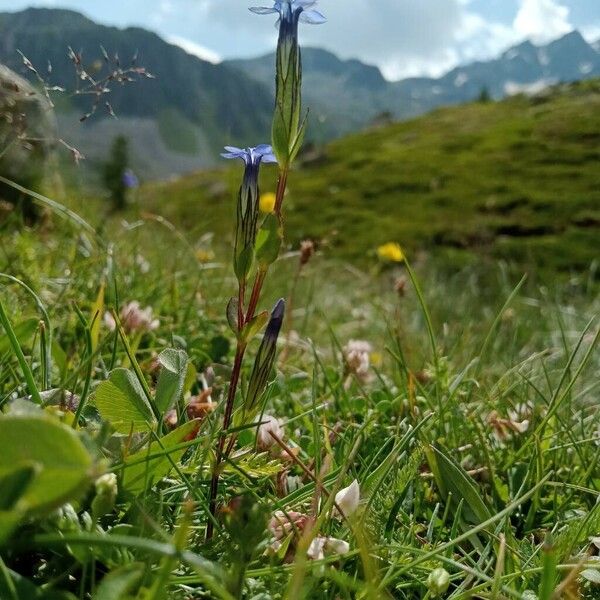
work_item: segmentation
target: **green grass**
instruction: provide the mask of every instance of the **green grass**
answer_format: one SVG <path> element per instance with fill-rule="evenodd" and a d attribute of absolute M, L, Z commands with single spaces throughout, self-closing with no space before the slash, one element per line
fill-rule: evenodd
<path fill-rule="evenodd" d="M 199 145 L 197 133 L 194 124 L 183 116 L 175 109 L 165 109 L 160 114 L 158 120 L 159 129 L 161 136 L 167 147 L 171 150 L 184 154 L 194 155 L 198 153 L 199 149 Z"/>
<path fill-rule="evenodd" d="M 488 259 L 505 259 L 519 264 L 519 270 L 527 270 L 531 277 L 553 278 L 557 272 L 570 273 L 585 271 L 597 256 L 595 240 L 600 232 L 600 135 L 600 81 L 594 80 L 557 88 L 542 97 L 514 97 L 498 103 L 479 103 L 442 109 L 415 120 L 347 137 L 305 156 L 303 166 L 291 175 L 286 207 L 288 239 L 294 244 L 307 237 L 322 242 L 326 254 L 365 265 L 377 246 L 388 241 L 399 241 L 413 256 L 424 251 L 450 264 L 466 264 Z M 173 183 L 150 185 L 143 190 L 140 199 L 144 207 L 159 212 L 187 230 L 195 227 L 228 238 L 237 175 L 232 171 L 201 172 Z"/>
<path fill-rule="evenodd" d="M 241 168 L 197 174 L 174 183 L 147 186 L 125 214 L 109 214 L 100 200 L 76 194 L 63 205 L 38 197 L 48 213 L 35 227 L 26 227 L 14 210 L 0 224 L 0 600 L 189 600 L 203 598 L 268 600 L 327 599 L 598 599 L 600 512 L 599 326 L 600 300 L 593 261 L 597 226 L 598 84 L 593 82 L 563 89 L 544 101 L 521 98 L 442 110 L 418 120 L 348 138 L 328 146 L 292 174 L 286 212 L 287 247 L 269 275 L 259 309 L 268 310 L 283 296 L 289 308 L 263 403 L 265 413 L 281 419 L 283 448 L 259 448 L 255 426 L 242 426 L 241 410 L 260 340 L 251 341 L 235 405 L 233 454 L 222 464 L 214 538 L 206 541 L 209 491 L 236 345 L 224 308 L 238 287 L 229 265 L 234 190 Z M 110 319 L 132 300 L 151 308 L 159 326 L 141 332 L 109 327 Z M 415 260 L 384 269 L 374 254 L 378 244 L 399 240 Z M 335 515 L 334 497 L 355 479 L 360 487 L 360 507 L 346 520 Z M 354 339 L 371 344 L 367 372 L 353 373 L 344 349 Z M 282 510 L 295 522 L 278 547 L 267 521 Z M 320 251 L 301 269 L 296 242 L 309 236 L 321 240 Z M 314 538 L 342 539 L 319 555 L 307 553 Z M 194 402 L 211 385 L 212 412 Z"/>
<path fill-rule="evenodd" d="M 559 585 L 578 588 L 579 598 L 595 599 L 599 588 L 589 581 L 598 573 L 590 539 L 600 532 L 597 399 L 598 389 L 598 297 L 585 278 L 543 289 L 530 282 L 521 287 L 507 269 L 463 267 L 451 275 L 424 262 L 417 267 L 422 298 L 410 282 L 402 298 L 393 291 L 394 277 L 409 275 L 404 267 L 378 275 L 319 255 L 302 271 L 294 298 L 292 347 L 274 370 L 265 411 L 283 419 L 286 443 L 297 449 L 299 460 L 333 493 L 357 478 L 361 488 L 361 508 L 347 523 L 332 516 L 326 494 L 319 494 L 309 476 L 278 453 L 256 453 L 251 431 L 240 435 L 238 451 L 224 470 L 220 498 L 225 503 L 238 496 L 245 499 L 220 513 L 215 541 L 205 543 L 206 503 L 211 463 L 232 358 L 233 338 L 225 323 L 224 306 L 236 284 L 226 264 L 197 262 L 195 249 L 212 247 L 207 238 L 195 244 L 183 233 L 153 220 L 110 221 L 102 237 L 56 218 L 32 231 L 5 221 L 0 242 L 0 269 L 26 283 L 46 309 L 52 335 L 51 387 L 83 394 L 90 391 L 80 434 L 95 464 L 118 474 L 119 496 L 101 512 L 95 491 L 74 494 L 60 512 L 39 511 L 19 518 L 16 531 L 0 549 L 0 598 L 28 598 L 238 598 L 432 598 L 426 583 L 433 570 L 444 567 L 451 579 L 444 598 L 525 598 L 527 589 L 548 600 Z M 198 438 L 172 446 L 160 428 L 151 436 L 115 436 L 94 407 L 96 395 L 112 368 L 134 364 L 151 400 L 157 395 L 154 357 L 168 347 L 185 349 L 197 374 L 213 369 L 216 411 L 203 421 Z M 0 337 L 0 408 L 8 419 L 26 409 L 14 399 L 28 396 L 33 386 L 43 392 L 44 364 L 36 300 L 23 287 L 4 278 L 0 296 L 23 353 Z M 304 550 L 310 540 L 292 535 L 287 559 L 272 554 L 265 520 L 278 509 L 318 515 L 318 533 L 348 541 L 349 553 L 306 561 Z M 126 345 L 102 324 L 93 343 L 92 315 L 134 299 L 153 307 L 161 327 L 140 337 L 130 336 Z M 371 377 L 362 383 L 347 376 L 340 348 L 353 339 L 367 339 L 373 346 Z M 264 308 L 290 293 L 299 258 L 294 253 L 279 260 L 265 294 Z M 151 472 L 150 457 L 170 452 L 164 475 L 148 485 L 130 483 L 135 473 Z M 49 405 L 44 412 L 68 425 L 73 418 L 69 411 Z M 528 430 L 518 433 L 501 424 L 513 415 L 515 421 L 529 420 Z M 183 404 L 201 388 L 198 378 L 184 386 Z M 44 440 L 32 439 L 23 447 L 41 454 Z M 120 584 L 129 591 L 117 597 L 107 586 Z M 55 479 L 47 493 L 59 494 L 63 480 Z M 0 479 L 12 468 L 0 459 Z M 242 377 L 246 386 L 250 360 Z M 106 284 L 103 302 L 97 292 Z M 552 544 L 542 545 L 550 532 Z"/>

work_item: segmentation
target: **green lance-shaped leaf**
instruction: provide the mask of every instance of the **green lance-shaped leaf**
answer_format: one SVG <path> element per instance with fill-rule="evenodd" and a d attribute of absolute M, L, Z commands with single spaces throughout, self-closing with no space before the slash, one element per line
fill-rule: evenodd
<path fill-rule="evenodd" d="M 234 269 L 235 274 L 238 281 L 245 281 L 250 273 L 254 259 L 254 247 L 251 245 L 245 247 L 238 253 L 236 250 Z"/>
<path fill-rule="evenodd" d="M 257 411 L 260 399 L 266 388 L 268 381 L 274 362 L 276 354 L 278 336 L 281 330 L 285 312 L 285 301 L 281 298 L 275 306 L 272 312 L 255 360 L 249 383 L 248 390 L 244 406 L 244 414 L 248 417 L 252 417 Z"/>
<path fill-rule="evenodd" d="M 269 314 L 266 310 L 258 314 L 245 325 L 240 334 L 240 338 L 243 343 L 246 344 L 252 340 L 269 321 Z"/>
<path fill-rule="evenodd" d="M 126 598 L 136 590 L 143 577 L 145 567 L 143 563 L 133 563 L 119 568 L 111 572 L 103 578 L 93 597 L 93 600 L 113 600 L 119 598 Z"/>
<path fill-rule="evenodd" d="M 475 524 L 483 523 L 491 517 L 489 510 L 478 491 L 476 483 L 473 479 L 450 455 L 448 451 L 432 445 L 434 455 L 429 454 L 428 458 L 433 456 L 436 463 L 432 469 L 435 475 L 442 480 L 437 483 L 445 493 L 450 493 L 455 500 L 464 500 L 463 513 L 468 521 Z"/>

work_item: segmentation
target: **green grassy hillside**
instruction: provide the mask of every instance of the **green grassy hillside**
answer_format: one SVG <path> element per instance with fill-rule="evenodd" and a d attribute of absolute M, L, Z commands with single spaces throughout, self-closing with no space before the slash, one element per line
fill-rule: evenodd
<path fill-rule="evenodd" d="M 291 177 L 286 213 L 288 240 L 293 244 L 304 238 L 328 240 L 327 252 L 334 256 L 361 261 L 383 243 L 395 240 L 411 253 L 424 250 L 448 257 L 455 263 L 482 257 L 503 258 L 531 268 L 575 271 L 587 268 L 598 253 L 598 236 L 600 232 L 600 80 L 559 87 L 534 98 L 519 96 L 497 103 L 478 103 L 438 110 L 422 118 L 348 137 L 304 156 L 303 164 Z M 179 224 L 212 230 L 220 237 L 228 236 L 239 169 L 202 172 L 175 182 L 145 187 L 140 194 L 143 207 L 162 214 Z M 265 168 L 264 192 L 272 189 L 275 172 Z"/>

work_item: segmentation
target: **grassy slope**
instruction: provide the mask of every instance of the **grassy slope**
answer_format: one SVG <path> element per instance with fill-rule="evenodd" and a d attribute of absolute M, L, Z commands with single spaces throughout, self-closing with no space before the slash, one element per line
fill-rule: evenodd
<path fill-rule="evenodd" d="M 436 248 L 457 262 L 476 254 L 507 258 L 534 267 L 566 270 L 587 268 L 595 255 L 593 241 L 597 238 L 600 226 L 600 82 L 596 80 L 562 88 L 545 97 L 515 97 L 499 103 L 473 104 L 438 110 L 422 118 L 363 133 L 334 142 L 304 162 L 303 168 L 292 174 L 287 205 L 287 233 L 292 243 L 306 237 L 330 240 L 333 255 L 360 261 L 380 244 L 395 239 L 411 251 Z M 227 235 L 232 211 L 232 196 L 240 173 L 236 170 L 199 173 L 176 182 L 148 187 L 142 191 L 143 206 L 164 214 L 178 223 L 201 225 L 201 229 L 212 228 L 219 235 Z M 273 175 L 262 189 L 269 189 Z"/>

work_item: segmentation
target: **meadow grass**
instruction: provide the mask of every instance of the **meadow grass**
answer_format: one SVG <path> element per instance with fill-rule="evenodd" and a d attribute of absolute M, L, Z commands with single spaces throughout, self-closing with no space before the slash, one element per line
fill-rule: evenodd
<path fill-rule="evenodd" d="M 424 250 L 449 267 L 477 264 L 486 257 L 492 265 L 499 259 L 517 267 L 512 274 L 526 273 L 539 283 L 586 270 L 596 257 L 600 223 L 600 174 L 599 169 L 600 81 L 592 80 L 554 87 L 535 97 L 517 96 L 498 102 L 476 103 L 444 108 L 412 120 L 355 134 L 303 153 L 300 167 L 290 174 L 285 204 L 287 238 L 296 245 L 305 238 L 317 241 L 328 255 L 368 268 L 377 245 L 391 241 L 399 242 L 413 255 Z M 237 169 L 203 171 L 171 182 L 146 184 L 140 191 L 139 200 L 146 210 L 163 215 L 185 230 L 214 231 L 218 238 L 230 239 L 233 214 L 231 194 L 238 184 Z M 268 168 L 263 170 L 262 191 L 275 191 Z"/>
<path fill-rule="evenodd" d="M 77 493 L 57 512 L 24 515 L 0 553 L 0 598 L 28 598 L 387 598 L 595 598 L 598 592 L 599 468 L 597 313 L 600 307 L 590 274 L 547 289 L 515 277 L 510 266 L 472 266 L 449 273 L 418 260 L 415 275 L 406 263 L 385 271 L 361 269 L 317 255 L 301 271 L 294 290 L 292 332 L 285 329 L 264 412 L 282 420 L 281 444 L 257 449 L 253 428 L 238 430 L 238 446 L 222 468 L 220 498 L 225 502 L 218 514 L 214 540 L 204 540 L 212 453 L 218 436 L 234 345 L 223 308 L 236 285 L 218 245 L 205 238 L 193 238 L 156 218 L 111 222 L 99 237 L 71 218 L 59 219 L 54 206 L 54 217 L 34 230 L 5 221 L 0 242 L 1 299 L 26 365 L 4 335 L 0 341 L 0 407 L 8 416 L 23 413 L 22 399 L 36 390 L 63 389 L 87 398 L 81 435 L 104 469 L 117 474 L 118 495 L 103 513 L 97 506 L 98 490 Z M 186 350 L 194 373 L 177 402 L 184 406 L 210 377 L 215 410 L 203 416 L 197 437 L 172 443 L 156 434 L 114 436 L 95 408 L 97 392 L 113 367 L 132 367 L 153 396 L 157 395 L 156 356 L 168 347 Z M 152 307 L 161 324 L 155 331 L 120 336 L 101 323 L 103 313 L 133 300 Z M 298 267 L 298 253 L 282 255 L 264 294 L 267 309 L 279 296 L 290 297 Z M 354 480 L 360 484 L 360 507 L 347 520 L 335 517 L 334 495 Z M 343 350 L 353 338 L 371 343 L 368 372 L 353 372 Z M 276 511 L 302 514 L 278 546 L 266 524 Z M 325 551 L 316 560 L 307 558 L 313 540 L 325 537 L 348 542 L 345 552 Z M 45 410 L 72 426 L 72 411 L 49 400 Z M 52 333 L 50 373 L 44 370 L 48 332 Z M 395 289 L 396 278 L 405 278 L 401 295 Z M 249 368 L 242 373 L 242 390 L 248 384 Z"/>

